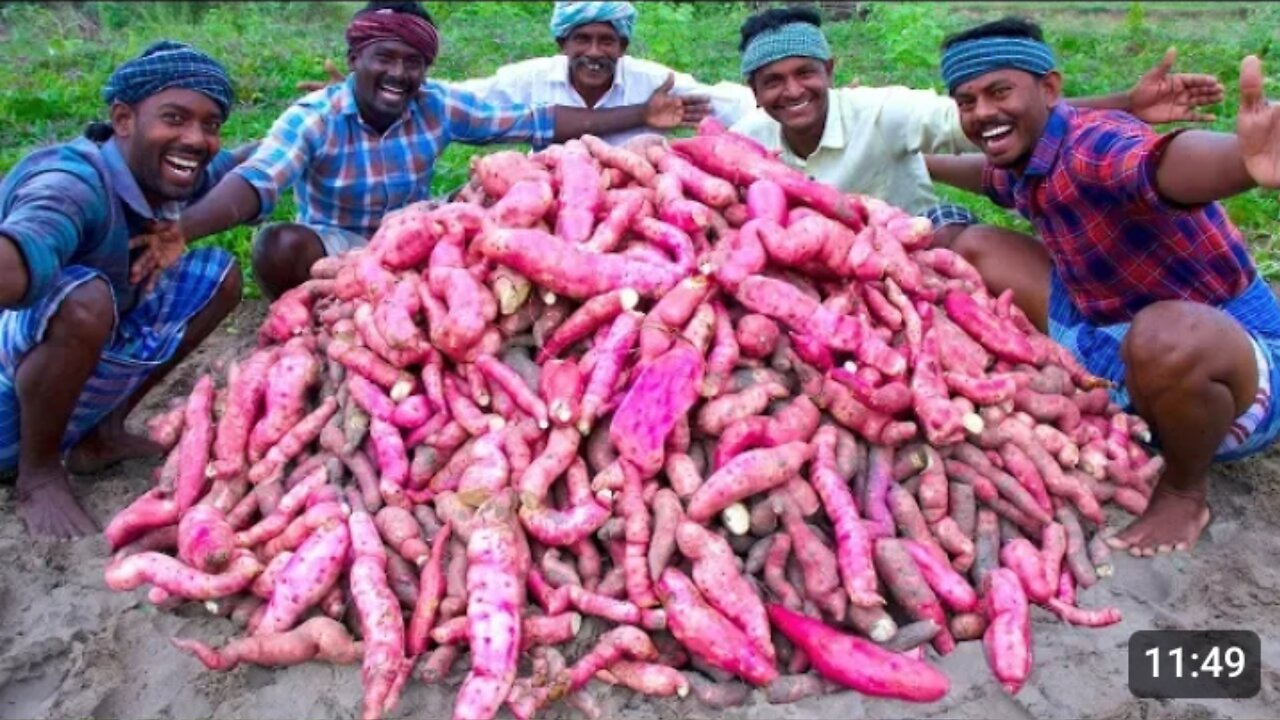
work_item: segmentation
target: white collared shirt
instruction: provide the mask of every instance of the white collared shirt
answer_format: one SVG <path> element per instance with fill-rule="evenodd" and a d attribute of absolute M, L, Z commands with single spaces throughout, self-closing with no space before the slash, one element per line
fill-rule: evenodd
<path fill-rule="evenodd" d="M 595 107 L 601 109 L 645 103 L 656 89 L 674 72 L 675 80 L 672 93 L 676 95 L 701 94 L 711 97 L 713 115 L 726 126 L 732 125 L 756 107 L 754 94 L 747 86 L 730 82 L 705 85 L 686 73 L 676 72 L 665 66 L 654 62 L 625 55 L 617 60 L 613 85 Z M 570 82 L 568 56 L 560 55 L 534 58 L 502 66 L 490 77 L 447 83 L 453 86 L 473 92 L 483 100 L 496 105 L 511 104 L 549 104 L 586 108 L 586 103 Z M 653 131 L 646 128 L 637 128 L 629 131 L 602 136 L 605 141 L 617 145 L 636 135 Z"/>
<path fill-rule="evenodd" d="M 842 191 L 871 195 L 914 214 L 938 203 L 923 155 L 979 151 L 963 134 L 954 100 L 930 90 L 917 90 L 899 86 L 831 89 L 828 94 L 828 118 L 818 148 L 807 158 L 799 158 L 783 139 L 781 125 L 761 109 L 754 110 L 730 129 L 753 138 L 771 150 L 780 150 L 780 159 L 818 181 L 835 186 Z"/>

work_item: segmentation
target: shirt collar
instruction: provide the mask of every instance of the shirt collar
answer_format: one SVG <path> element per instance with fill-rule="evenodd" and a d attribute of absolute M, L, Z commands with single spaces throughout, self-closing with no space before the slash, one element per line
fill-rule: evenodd
<path fill-rule="evenodd" d="M 114 137 L 102 144 L 100 152 L 105 166 L 110 176 L 110 182 L 117 196 L 138 215 L 144 218 L 151 219 L 155 217 L 155 212 L 145 198 L 136 180 L 121 153 Z"/>
<path fill-rule="evenodd" d="M 818 146 L 837 150 L 842 149 L 846 146 L 847 142 L 842 115 L 836 105 L 837 98 L 833 90 L 827 89 L 827 110 L 824 131 Z"/>
<path fill-rule="evenodd" d="M 1052 108 L 1040 138 L 1023 173 L 1024 176 L 1046 176 L 1055 163 L 1064 143 L 1074 112 L 1066 103 L 1060 102 Z"/>

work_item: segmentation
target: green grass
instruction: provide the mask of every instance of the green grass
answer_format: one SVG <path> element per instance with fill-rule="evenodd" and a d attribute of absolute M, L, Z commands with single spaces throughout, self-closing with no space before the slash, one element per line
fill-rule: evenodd
<path fill-rule="evenodd" d="M 343 29 L 360 2 L 153 2 L 60 2 L 40 4 L 0 3 L 0 38 L 6 60 L 0 67 L 0 174 L 37 146 L 68 139 L 106 111 L 97 94 L 113 67 L 154 40 L 166 37 L 191 42 L 225 62 L 234 77 L 239 102 L 223 134 L 228 147 L 260 137 L 294 97 L 296 81 L 321 78 L 324 57 L 343 63 Z M 1126 89 L 1172 45 L 1179 48 L 1178 69 L 1217 74 L 1229 91 L 1210 128 L 1232 129 L 1239 59 L 1252 52 L 1266 59 L 1280 35 L 1280 6 L 1263 3 L 1150 2 L 1045 2 L 873 3 L 865 21 L 828 22 L 825 29 L 837 53 L 836 82 L 841 85 L 856 77 L 865 85 L 898 84 L 942 90 L 936 73 L 939 43 L 947 33 L 1006 14 L 1023 14 L 1042 23 L 1059 56 L 1069 97 Z M 431 74 L 454 80 L 488 74 L 504 63 L 557 51 L 546 30 L 552 2 L 427 3 L 443 30 L 443 51 Z M 667 64 L 707 82 L 736 79 L 738 27 L 755 5 L 782 3 L 645 2 L 642 6 L 631 53 Z M 1275 192 L 1252 191 L 1226 202 L 1231 217 L 1247 232 L 1263 273 L 1280 280 L 1280 241 L 1275 230 L 1280 211 Z M 438 193 L 464 182 L 470 156 L 495 149 L 452 145 L 439 160 L 432 184 Z M 1027 228 L 1021 220 L 979 198 L 941 187 L 942 195 L 970 204 L 985 218 L 1010 227 Z M 240 228 L 205 241 L 233 250 L 246 263 L 251 229 Z M 296 210 L 289 194 L 274 212 L 275 219 L 290 219 Z M 1269 77 L 1268 94 L 1280 97 L 1280 87 Z"/>

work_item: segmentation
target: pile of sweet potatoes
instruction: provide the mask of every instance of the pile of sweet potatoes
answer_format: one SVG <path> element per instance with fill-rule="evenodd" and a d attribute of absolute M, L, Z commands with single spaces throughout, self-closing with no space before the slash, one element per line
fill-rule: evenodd
<path fill-rule="evenodd" d="M 946 695 L 948 679 L 926 661 L 925 644 L 946 655 L 960 642 L 981 640 L 996 680 L 1015 694 L 1032 673 L 1031 604 L 1075 626 L 1118 622 L 1117 611 L 1077 606 L 1076 593 L 1110 572 L 1100 534 L 1105 503 L 1141 513 L 1163 462 L 1145 451 L 1146 426 L 1109 403 L 1106 387 L 1027 321 L 1008 295 L 991 297 L 972 265 L 946 249 L 932 248 L 929 224 L 873 198 L 843 194 L 804 178 L 746 139 L 707 122 L 696 137 L 672 141 L 649 135 L 614 148 L 590 136 L 529 155 L 506 150 L 479 158 L 457 202 L 414 205 L 388 216 L 368 247 L 316 263 L 311 280 L 272 303 L 255 351 L 233 362 L 224 377 L 202 376 L 186 401 L 150 421 L 152 436 L 172 447 L 153 488 L 119 513 L 104 532 L 113 550 L 105 582 L 121 592 L 149 585 L 148 599 L 162 608 L 199 600 L 247 633 L 221 649 L 174 639 L 212 669 L 322 661 L 362 664 L 365 719 L 392 710 L 406 681 L 442 682 L 467 666 L 454 706 L 457 718 L 490 718 L 504 705 L 521 719 L 560 699 L 597 714 L 587 686 L 594 679 L 659 696 L 692 694 L 712 708 L 742 703 L 756 687 L 773 703 L 847 687 L 872 695 L 928 702 Z"/>

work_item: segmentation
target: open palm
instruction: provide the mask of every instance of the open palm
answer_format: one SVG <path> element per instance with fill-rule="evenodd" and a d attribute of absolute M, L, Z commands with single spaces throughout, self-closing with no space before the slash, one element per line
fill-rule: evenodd
<path fill-rule="evenodd" d="M 1242 60 L 1240 76 L 1240 106 L 1237 118 L 1236 132 L 1242 158 L 1249 173 L 1259 186 L 1271 188 L 1280 188 L 1280 107 L 1268 102 L 1263 93 L 1263 77 L 1260 59 L 1251 55 Z"/>
<path fill-rule="evenodd" d="M 1129 93 L 1131 114 L 1150 124 L 1186 121 L 1208 121 L 1215 118 L 1212 114 L 1198 112 L 1197 108 L 1221 102 L 1224 96 L 1224 87 L 1214 76 L 1205 74 L 1175 73 L 1171 72 L 1176 56 L 1176 49 L 1169 48 L 1160 63 L 1143 75 Z"/>

